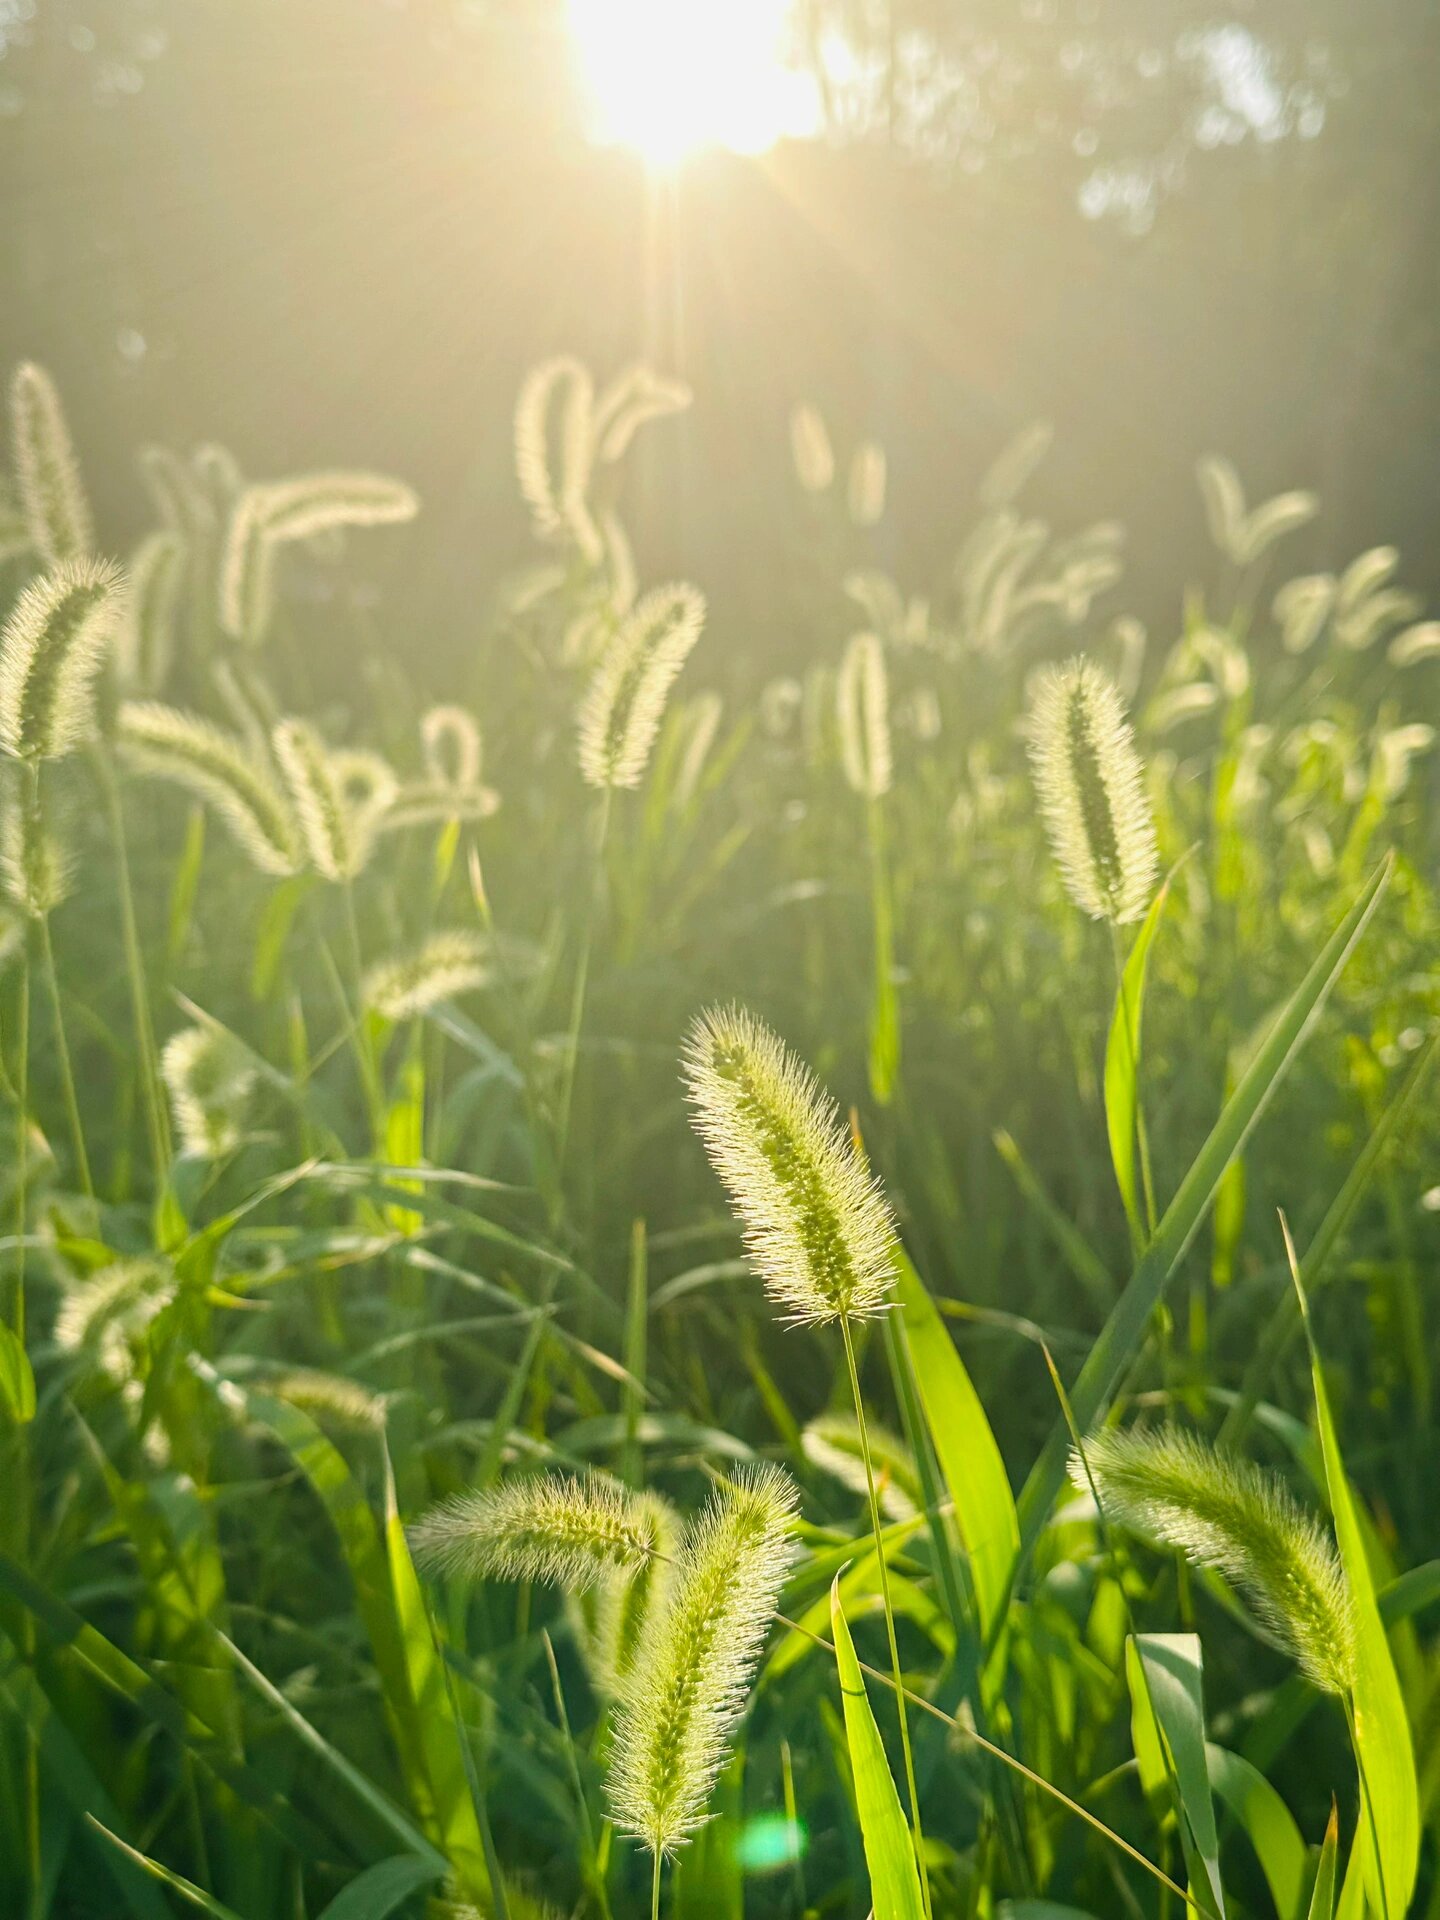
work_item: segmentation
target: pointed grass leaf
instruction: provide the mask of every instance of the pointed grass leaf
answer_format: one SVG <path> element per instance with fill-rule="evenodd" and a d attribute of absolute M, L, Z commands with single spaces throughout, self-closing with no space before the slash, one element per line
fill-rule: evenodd
<path fill-rule="evenodd" d="M 1075 1420 L 1082 1434 L 1095 1426 L 1144 1338 L 1153 1313 L 1204 1218 L 1227 1166 L 1245 1143 L 1289 1069 L 1374 912 L 1391 870 L 1388 858 L 1379 865 L 1290 998 L 1231 1096 L 1161 1219 L 1155 1233 L 1095 1343 L 1070 1393 Z M 1069 1434 L 1064 1417 L 1057 1421 L 1025 1484 L 1018 1506 L 1023 1554 L 1033 1549 L 1064 1480 Z"/>
<path fill-rule="evenodd" d="M 1004 1464 L 987 1415 L 949 1332 L 908 1256 L 897 1246 L 895 1265 L 898 1304 L 922 1407 L 968 1558 L 982 1638 L 992 1641 L 1004 1616 L 1012 1573 L 1021 1539 L 1014 1499 Z"/>
<path fill-rule="evenodd" d="M 319 1920 L 384 1920 L 412 1894 L 435 1881 L 442 1870 L 436 1862 L 414 1854 L 402 1854 L 376 1863 L 357 1876 L 320 1913 Z"/>
<path fill-rule="evenodd" d="M 873 1920 L 925 1920 L 911 1833 L 885 1754 L 846 1621 L 837 1578 L 832 1590 L 831 1616 L 846 1735 L 873 1902 Z"/>
<path fill-rule="evenodd" d="M 1205 1911 L 1223 1916 L 1226 1910 L 1219 1866 L 1219 1847 L 1205 1748 L 1201 1647 L 1198 1636 L 1191 1634 L 1140 1634 L 1132 1636 L 1127 1648 L 1127 1669 L 1133 1694 L 1142 1686 L 1161 1739 L 1191 1869 L 1192 1891 L 1198 1878 L 1197 1898 Z"/>
<path fill-rule="evenodd" d="M 240 1920 L 240 1916 L 213 1896 L 183 1876 L 131 1846 L 99 1821 L 93 1814 L 87 1812 L 85 1818 L 92 1827 L 123 1854 L 152 1877 L 178 1894 L 186 1901 L 211 1916 L 211 1920 Z"/>
<path fill-rule="evenodd" d="M 1207 1742 L 1205 1756 L 1212 1791 L 1246 1832 L 1264 1873 L 1279 1920 L 1300 1920 L 1309 1874 L 1306 1846 L 1294 1819 L 1281 1796 L 1259 1770 L 1240 1755 Z"/>
<path fill-rule="evenodd" d="M 1336 1540 L 1352 1598 L 1355 1638 L 1355 1677 L 1352 1699 L 1353 1736 L 1361 1779 L 1361 1816 L 1341 1895 L 1340 1913 L 1347 1920 L 1360 1920 L 1367 1898 L 1375 1913 L 1396 1920 L 1407 1912 L 1416 1877 L 1420 1836 L 1420 1806 L 1413 1744 L 1404 1699 L 1377 1603 L 1360 1517 L 1346 1474 L 1323 1373 L 1307 1314 L 1316 1414 Z"/>
<path fill-rule="evenodd" d="M 35 1384 L 31 1364 L 22 1342 L 9 1325 L 0 1322 L 0 1408 L 16 1424 L 25 1424 L 34 1418 L 36 1407 Z"/>
<path fill-rule="evenodd" d="M 1162 916 L 1169 889 L 1168 879 L 1154 899 L 1125 962 L 1107 1042 L 1104 1073 L 1104 1099 L 1110 1150 L 1123 1205 L 1137 1243 L 1143 1244 L 1136 1166 L 1137 1128 L 1140 1120 L 1139 1079 L 1143 1003 L 1150 946 Z"/>
<path fill-rule="evenodd" d="M 478 1811 L 472 1796 L 464 1744 L 467 1736 L 453 1705 L 404 1529 L 397 1510 L 393 1472 L 387 1454 L 385 1490 L 385 1539 L 395 1611 L 400 1631 L 411 1693 L 417 1710 L 423 1754 L 433 1795 L 440 1842 L 462 1891 L 484 1909 L 491 1899 L 491 1883 Z"/>
<path fill-rule="evenodd" d="M 1338 1813 L 1333 1803 L 1319 1859 L 1308 1914 L 1308 1920 L 1334 1920 L 1335 1910 L 1338 1845 Z"/>

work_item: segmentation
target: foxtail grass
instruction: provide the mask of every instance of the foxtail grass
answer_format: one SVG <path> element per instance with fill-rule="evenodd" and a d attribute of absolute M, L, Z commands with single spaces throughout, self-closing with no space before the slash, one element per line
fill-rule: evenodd
<path fill-rule="evenodd" d="M 1181 1430 L 1156 1435 L 1108 1430 L 1091 1437 L 1071 1464 L 1082 1485 L 1087 1467 L 1107 1519 L 1156 1542 L 1175 1547 L 1196 1565 L 1217 1569 L 1247 1595 L 1268 1628 L 1318 1687 L 1348 1697 L 1354 1681 L 1354 1629 L 1349 1594 L 1334 1546 L 1315 1518 L 1303 1511 L 1276 1477 L 1243 1459 L 1218 1453 Z"/>
<path fill-rule="evenodd" d="M 1080 656 L 1061 667 L 1045 669 L 1039 678 L 1029 720 L 1029 742 L 1035 782 L 1057 865 L 1071 898 L 1089 916 L 1122 925 L 1142 917 L 1153 895 L 1159 867 L 1155 833 L 1143 787 L 1143 772 L 1117 688 L 1094 662 Z"/>

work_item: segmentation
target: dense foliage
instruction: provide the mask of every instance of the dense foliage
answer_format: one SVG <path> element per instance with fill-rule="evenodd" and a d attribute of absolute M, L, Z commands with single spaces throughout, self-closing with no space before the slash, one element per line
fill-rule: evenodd
<path fill-rule="evenodd" d="M 427 506 L 402 480 L 343 470 L 254 482 L 221 446 L 140 451 L 155 530 L 110 567 L 51 380 L 29 365 L 11 383 L 12 489 L 0 511 L 5 1204 L 0 1575 L 0 1907 L 18 1914 L 372 1915 L 448 1902 L 492 1913 L 740 1915 L 1180 1913 L 1325 1914 L 1433 1912 L 1440 1801 L 1436 1546 L 1434 956 L 1440 925 L 1427 788 L 1440 635 L 1386 547 L 1286 580 L 1284 541 L 1316 512 L 1304 492 L 1250 505 L 1224 460 L 1198 469 L 1217 560 L 1158 638 L 1124 615 L 1121 529 L 1047 527 L 1024 504 L 1049 436 L 1032 429 L 980 479 L 972 527 L 945 578 L 919 590 L 875 565 L 888 461 L 796 406 L 787 652 L 805 671 L 774 677 L 758 645 L 717 673 L 701 587 L 639 580 L 622 513 L 634 437 L 660 462 L 688 390 L 641 365 L 602 381 L 568 357 L 536 368 L 520 387 L 514 453 L 536 564 L 500 581 L 474 553 L 473 603 L 491 607 L 468 681 L 432 687 L 365 569 Z M 348 667 L 316 688 L 315 631 Z"/>

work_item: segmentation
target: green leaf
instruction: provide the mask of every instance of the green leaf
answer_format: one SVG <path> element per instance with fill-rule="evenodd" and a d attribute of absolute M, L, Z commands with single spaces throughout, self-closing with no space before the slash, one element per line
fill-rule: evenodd
<path fill-rule="evenodd" d="M 1340 1911 L 1345 1920 L 1359 1920 L 1367 1899 L 1375 1912 L 1399 1920 L 1407 1911 L 1417 1872 L 1420 1830 L 1419 1796 L 1410 1729 L 1403 1697 L 1376 1598 L 1360 1517 L 1347 1479 L 1322 1370 L 1306 1310 L 1317 1420 L 1336 1539 L 1352 1597 L 1356 1640 L 1356 1675 L 1352 1700 L 1354 1743 L 1361 1776 L 1361 1815 L 1341 1894 Z"/>
<path fill-rule="evenodd" d="M 411 1693 L 418 1713 L 424 1758 L 434 1799 L 440 1844 L 450 1862 L 462 1891 L 484 1909 L 490 1902 L 491 1886 L 477 1809 L 472 1795 L 464 1745 L 466 1735 L 453 1708 L 425 1604 L 396 1505 L 394 1478 L 386 1455 L 385 1539 L 396 1614 L 400 1628 Z"/>
<path fill-rule="evenodd" d="M 1120 1195 L 1138 1247 L 1145 1239 L 1136 1176 L 1136 1146 L 1139 1117 L 1139 1076 L 1143 1004 L 1149 949 L 1166 903 L 1168 880 L 1155 897 L 1125 963 L 1107 1041 L 1104 1076 L 1104 1098 L 1110 1149 Z"/>
<path fill-rule="evenodd" d="M 345 1887 L 322 1911 L 319 1920 L 383 1920 L 412 1893 L 436 1880 L 442 1870 L 433 1861 L 411 1854 L 402 1854 L 377 1863 L 367 1869 Z"/>
<path fill-rule="evenodd" d="M 838 1577 L 832 1589 L 831 1616 L 847 1741 L 859 1818 L 870 1879 L 874 1920 L 924 1920 L 924 1908 L 910 1833 L 869 1702 L 841 1603 Z"/>
<path fill-rule="evenodd" d="M 1110 1401 L 1145 1336 L 1153 1312 L 1201 1224 L 1226 1167 L 1243 1146 L 1291 1066 L 1375 910 L 1391 866 L 1388 859 L 1378 867 L 1297 988 L 1243 1076 L 1181 1184 L 1124 1291 L 1113 1308 L 1070 1393 L 1079 1431 L 1088 1432 Z M 1063 1481 L 1071 1437 L 1064 1418 L 1058 1419 L 1025 1485 L 1018 1506 L 1023 1556 L 1030 1552 L 1044 1528 Z"/>
<path fill-rule="evenodd" d="M 1284 1801 L 1260 1771 L 1239 1755 L 1213 1744 L 1206 1744 L 1205 1756 L 1212 1788 L 1246 1832 L 1260 1862 L 1280 1920 L 1299 1920 L 1309 1873 L 1307 1852 L 1302 1836 Z"/>
<path fill-rule="evenodd" d="M 1013 1493 L 989 1420 L 951 1337 L 916 1270 L 902 1249 L 896 1251 L 897 1298 L 920 1400 L 968 1558 L 982 1638 L 991 1642 L 1003 1619 L 1020 1536 Z"/>
<path fill-rule="evenodd" d="M 217 1920 L 240 1920 L 235 1912 L 189 1880 L 134 1848 L 120 1838 L 88 1812 L 85 1817 L 92 1826 L 134 1863 L 150 1875 Z"/>
<path fill-rule="evenodd" d="M 1219 1846 L 1206 1758 L 1202 1678 L 1202 1654 L 1198 1636 L 1191 1634 L 1142 1634 L 1132 1636 L 1127 1646 L 1127 1668 L 1133 1695 L 1143 1687 L 1161 1738 L 1191 1872 L 1192 1889 L 1205 1910 L 1223 1916 L 1225 1905 L 1219 1865 Z"/>
<path fill-rule="evenodd" d="M 1338 1845 L 1338 1813 L 1332 1800 L 1332 1808 L 1322 1847 L 1309 1909 L 1308 1920 L 1334 1920 L 1335 1908 L 1335 1891 Z"/>
<path fill-rule="evenodd" d="M 34 1418 L 36 1403 L 35 1385 L 32 1368 L 23 1343 L 7 1324 L 0 1322 L 0 1405 L 11 1420 L 21 1424 L 27 1423 Z"/>
<path fill-rule="evenodd" d="M 1093 1916 L 1078 1908 L 1042 1899 L 1024 1899 L 1017 1901 L 1002 1901 L 996 1909 L 996 1920 L 1093 1920 Z"/>

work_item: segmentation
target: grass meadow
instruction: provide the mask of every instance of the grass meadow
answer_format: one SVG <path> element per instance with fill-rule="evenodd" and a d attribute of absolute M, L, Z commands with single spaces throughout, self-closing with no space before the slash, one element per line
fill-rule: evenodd
<path fill-rule="evenodd" d="M 16 1920 L 384 1920 L 644 1920 L 1396 1919 L 1440 1914 L 1440 1529 L 1437 1525 L 1437 904 L 1433 750 L 1440 629 L 1383 545 L 1298 574 L 1287 554 L 1318 505 L 1307 491 L 1256 501 L 1218 455 L 1196 467 L 1213 559 L 1152 633 L 1126 614 L 1122 527 L 1044 524 L 1026 502 L 1050 439 L 1040 424 L 967 476 L 964 539 L 937 580 L 896 580 L 880 568 L 887 450 L 844 443 L 802 394 L 791 417 L 784 672 L 712 628 L 705 582 L 645 578 L 627 540 L 627 474 L 639 438 L 663 475 L 696 394 L 662 368 L 516 367 L 514 479 L 535 537 L 520 573 L 471 548 L 472 667 L 441 687 L 385 642 L 404 614 L 368 585 L 376 553 L 400 574 L 423 502 L 402 475 L 343 470 L 255 478 L 220 445 L 135 448 L 151 532 L 122 551 L 88 505 L 85 430 L 41 364 L 12 368 L 0 530 L 0 1128 L 0 1911 Z M 316 677 L 317 634 L 345 672 Z"/>

